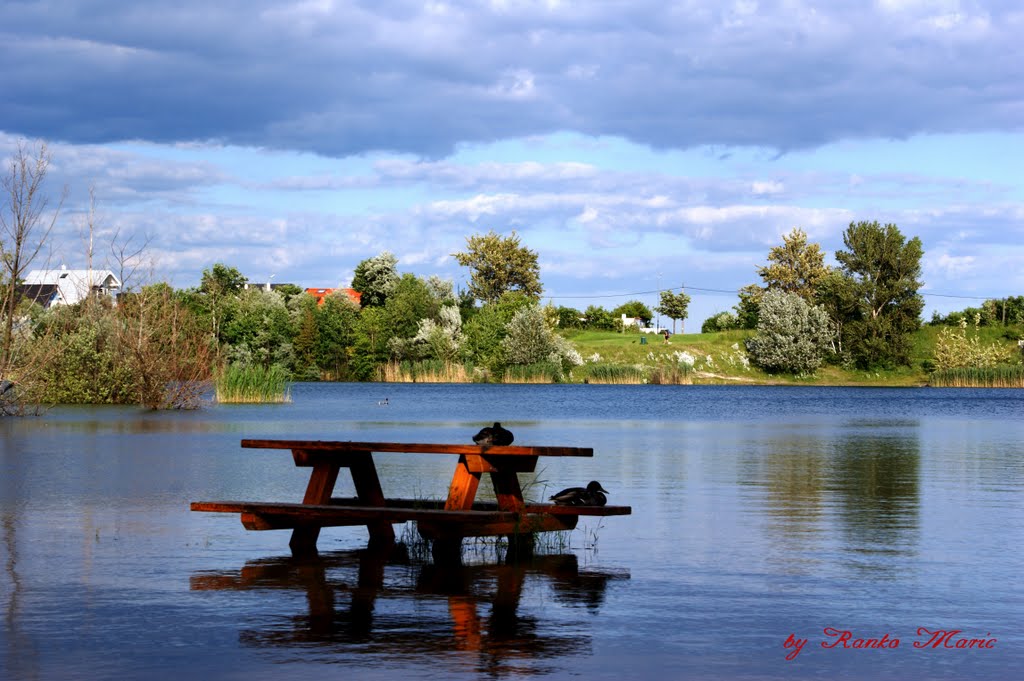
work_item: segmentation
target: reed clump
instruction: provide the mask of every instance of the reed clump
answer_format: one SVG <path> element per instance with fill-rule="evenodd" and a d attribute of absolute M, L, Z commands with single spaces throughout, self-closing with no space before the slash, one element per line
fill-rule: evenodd
<path fill-rule="evenodd" d="M 961 367 L 936 370 L 930 377 L 929 385 L 933 387 L 970 387 L 993 388 L 1024 388 L 1024 365 L 1001 365 L 990 367 Z"/>
<path fill-rule="evenodd" d="M 635 365 L 629 365 L 602 363 L 592 363 L 587 365 L 585 381 L 592 384 L 614 384 L 618 385 L 631 384 L 642 384 L 647 382 L 645 372 L 642 367 Z"/>
<path fill-rule="evenodd" d="M 276 364 L 269 367 L 230 365 L 224 369 L 216 381 L 216 393 L 217 401 L 223 403 L 283 403 L 291 401 L 290 392 L 291 388 L 289 372 Z"/>
<path fill-rule="evenodd" d="M 534 384 L 545 384 L 561 382 L 562 370 L 559 364 L 552 362 L 539 362 L 525 365 L 513 365 L 506 367 L 502 377 L 503 383 Z"/>
<path fill-rule="evenodd" d="M 684 365 L 670 365 L 658 365 L 652 368 L 648 380 L 650 384 L 661 385 L 688 385 L 692 384 L 692 367 Z"/>
<path fill-rule="evenodd" d="M 460 364 L 439 360 L 422 360 L 416 361 L 389 362 L 382 367 L 380 376 L 382 381 L 386 382 L 409 383 L 469 383 L 474 381 L 474 373 L 473 368 Z"/>

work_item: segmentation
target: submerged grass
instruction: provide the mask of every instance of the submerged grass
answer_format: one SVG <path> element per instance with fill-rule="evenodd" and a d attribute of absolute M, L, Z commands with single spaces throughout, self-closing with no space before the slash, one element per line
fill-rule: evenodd
<path fill-rule="evenodd" d="M 929 380 L 929 384 L 933 387 L 971 387 L 994 388 L 1024 388 L 1024 365 L 1003 365 L 989 368 L 956 368 L 934 371 Z"/>
<path fill-rule="evenodd" d="M 244 367 L 236 366 L 227 366 L 216 380 L 216 393 L 217 401 L 223 403 L 282 403 L 291 402 L 289 373 L 284 369 L 275 365 L 268 368 L 253 366 Z"/>

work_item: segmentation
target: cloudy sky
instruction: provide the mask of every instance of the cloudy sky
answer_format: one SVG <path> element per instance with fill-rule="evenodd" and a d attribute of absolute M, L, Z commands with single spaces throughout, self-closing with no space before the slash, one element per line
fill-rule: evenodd
<path fill-rule="evenodd" d="M 468 273 L 449 256 L 473 233 L 516 231 L 539 256 L 546 297 L 561 305 L 613 307 L 633 297 L 654 304 L 657 289 L 684 286 L 692 296 L 690 327 L 736 303 L 735 290 L 757 280 L 756 267 L 791 228 L 801 227 L 832 256 L 851 220 L 890 222 L 923 241 L 926 312 L 964 308 L 981 298 L 1024 295 L 1024 11 L 1017 0 L 879 0 L 687 2 L 664 0 L 433 2 L 406 1 L 116 0 L 4 0 L 0 9 L 0 156 L 6 157 L 19 140 L 46 140 L 53 156 L 48 193 L 70 189 L 52 240 L 52 261 L 84 266 L 81 232 L 92 186 L 100 242 L 114 234 L 147 243 L 153 275 L 182 287 L 196 285 L 203 269 L 219 261 L 236 266 L 252 280 L 323 286 L 346 285 L 358 261 L 388 249 L 399 257 L 399 270 L 465 281 Z"/>

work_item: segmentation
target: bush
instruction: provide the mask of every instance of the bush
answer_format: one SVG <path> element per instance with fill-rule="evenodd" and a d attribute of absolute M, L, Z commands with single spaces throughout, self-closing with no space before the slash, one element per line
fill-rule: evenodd
<path fill-rule="evenodd" d="M 820 307 L 812 306 L 795 294 L 774 289 L 766 292 L 762 298 L 756 337 L 747 341 L 747 349 L 754 363 L 769 372 L 787 372 L 799 374 L 812 374 L 821 364 L 832 336 L 828 315 Z"/>
<path fill-rule="evenodd" d="M 701 329 L 701 333 L 715 333 L 729 330 L 739 328 L 739 322 L 736 316 L 729 312 L 721 312 L 705 320 L 702 325 Z"/>

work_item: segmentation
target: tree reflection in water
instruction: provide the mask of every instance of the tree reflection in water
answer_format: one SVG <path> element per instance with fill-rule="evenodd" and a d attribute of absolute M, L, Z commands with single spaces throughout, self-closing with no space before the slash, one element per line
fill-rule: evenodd
<path fill-rule="evenodd" d="M 525 556 L 514 562 L 422 564 L 410 560 L 402 544 L 390 547 L 328 553 L 309 559 L 282 557 L 250 561 L 237 572 L 197 573 L 190 578 L 191 590 L 304 592 L 307 602 L 306 611 L 292 615 L 268 617 L 256 626 L 241 630 L 240 639 L 247 646 L 283 648 L 306 660 L 350 662 L 356 654 L 365 663 L 368 655 L 378 655 L 382 664 L 427 660 L 466 667 L 492 676 L 545 673 L 545 660 L 591 652 L 589 628 L 596 621 L 593 617 L 564 612 L 566 608 L 595 615 L 603 604 L 609 580 L 629 579 L 629 573 L 580 569 L 576 554 Z M 543 612 L 522 613 L 521 602 L 524 590 L 548 589 L 559 608 L 546 603 Z M 287 597 L 276 602 L 291 603 Z"/>

